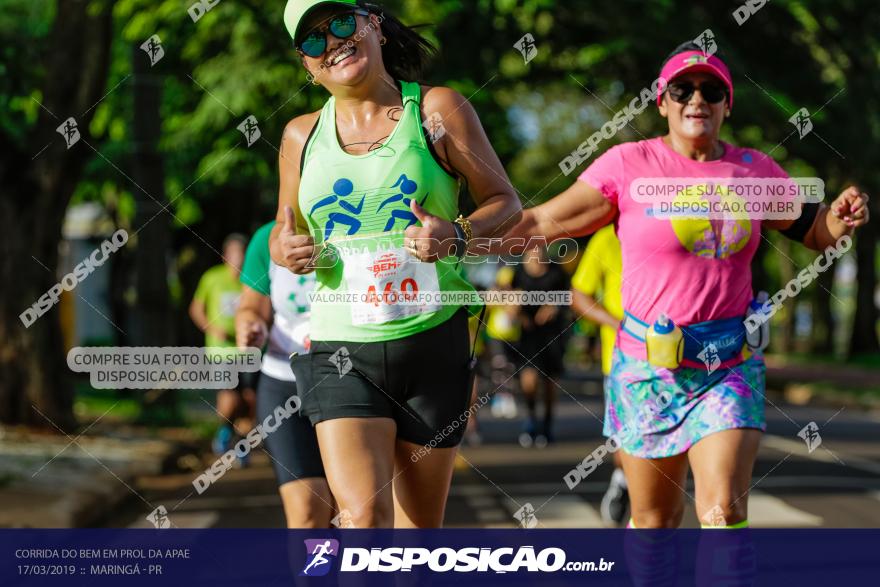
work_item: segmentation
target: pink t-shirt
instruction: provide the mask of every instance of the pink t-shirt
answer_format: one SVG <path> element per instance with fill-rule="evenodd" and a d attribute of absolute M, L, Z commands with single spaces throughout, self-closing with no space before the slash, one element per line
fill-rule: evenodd
<path fill-rule="evenodd" d="M 660 219 L 650 215 L 651 203 L 635 201 L 630 193 L 630 184 L 638 178 L 788 178 L 786 174 L 772 158 L 758 151 L 723 143 L 725 153 L 720 160 L 697 162 L 677 153 L 659 138 L 626 143 L 610 148 L 578 177 L 597 189 L 619 209 L 616 229 L 622 248 L 623 274 L 622 297 L 625 310 L 644 321 L 652 324 L 661 313 L 666 313 L 678 326 L 745 315 L 747 307 L 753 297 L 750 264 L 761 238 L 761 220 Z M 646 359 L 644 344 L 627 335 L 618 335 L 618 347 L 627 354 L 640 359 Z"/>

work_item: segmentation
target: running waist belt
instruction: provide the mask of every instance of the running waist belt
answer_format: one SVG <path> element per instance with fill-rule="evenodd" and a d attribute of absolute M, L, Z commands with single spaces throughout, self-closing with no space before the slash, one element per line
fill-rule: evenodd
<path fill-rule="evenodd" d="M 689 367 L 710 368 L 716 360 L 720 362 L 713 367 L 730 366 L 741 361 L 746 332 L 742 316 L 725 319 L 708 321 L 686 326 L 678 325 L 682 331 L 684 344 L 682 365 Z M 643 344 L 650 324 L 625 311 L 621 330 Z"/>

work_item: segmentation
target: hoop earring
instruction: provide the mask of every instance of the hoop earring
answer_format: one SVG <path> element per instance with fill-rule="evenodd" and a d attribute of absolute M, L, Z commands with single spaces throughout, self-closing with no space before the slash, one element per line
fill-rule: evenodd
<path fill-rule="evenodd" d="M 387 38 L 383 36 L 380 41 L 380 46 L 383 46 L 387 44 Z"/>

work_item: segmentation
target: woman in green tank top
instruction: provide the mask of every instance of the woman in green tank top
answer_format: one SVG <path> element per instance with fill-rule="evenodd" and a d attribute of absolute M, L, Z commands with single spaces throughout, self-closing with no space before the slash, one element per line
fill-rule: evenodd
<path fill-rule="evenodd" d="M 303 412 L 316 427 L 327 479 L 345 521 L 357 527 L 432 527 L 441 526 L 456 452 L 470 412 L 469 344 L 465 295 L 473 292 L 459 265 L 473 238 L 498 237 L 519 221 L 521 204 L 469 101 L 450 88 L 422 86 L 417 81 L 434 50 L 430 43 L 380 7 L 353 0 L 289 0 L 283 20 L 313 84 L 323 86 L 331 95 L 322 110 L 294 118 L 285 129 L 279 156 L 280 178 L 278 221 L 271 237 L 272 258 L 299 275 L 316 270 L 317 287 L 312 302 L 311 355 L 294 359 L 294 366 L 310 384 L 299 390 Z M 467 219 L 458 215 L 458 192 L 464 181 L 478 208 Z"/>

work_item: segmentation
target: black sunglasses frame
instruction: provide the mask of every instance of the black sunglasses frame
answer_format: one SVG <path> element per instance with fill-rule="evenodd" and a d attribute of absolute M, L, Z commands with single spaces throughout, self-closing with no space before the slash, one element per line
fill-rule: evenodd
<path fill-rule="evenodd" d="M 345 37 L 339 37 L 330 31 L 330 24 L 334 19 L 348 15 L 363 16 L 369 16 L 370 12 L 361 8 L 356 8 L 334 14 L 323 21 L 317 26 L 302 35 L 299 41 L 294 44 L 297 51 L 306 56 L 314 58 L 320 57 L 326 53 L 328 45 L 327 40 L 327 36 L 328 32 L 339 38 L 344 40 L 352 37 L 358 30 L 356 25 L 351 34 Z M 310 55 L 303 50 L 302 45 L 307 38 L 314 33 L 322 33 L 324 37 L 324 49 L 319 55 Z"/>
<path fill-rule="evenodd" d="M 691 82 L 672 82 L 668 84 L 666 91 L 671 99 L 680 104 L 686 104 L 698 89 L 701 95 L 705 101 L 711 104 L 716 104 L 724 101 L 725 99 L 729 101 L 729 91 L 723 84 L 715 82 L 705 82 L 698 85 Z M 720 97 L 716 100 L 711 100 L 710 97 L 714 97 L 711 92 L 709 97 L 704 92 L 704 88 L 708 88 L 717 89 Z M 677 98 L 670 90 L 675 86 L 684 90 Z"/>

